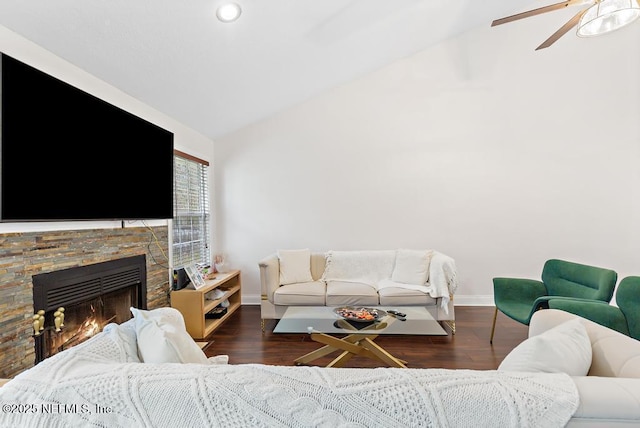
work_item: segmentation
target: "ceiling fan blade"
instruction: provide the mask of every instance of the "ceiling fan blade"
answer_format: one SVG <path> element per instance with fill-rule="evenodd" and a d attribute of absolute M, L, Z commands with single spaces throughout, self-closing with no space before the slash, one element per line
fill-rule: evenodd
<path fill-rule="evenodd" d="M 585 0 L 569 0 L 558 3 L 546 6 L 517 14 L 499 19 L 493 21 L 491 27 L 495 26 L 521 19 L 564 8 L 570 5 L 578 3 L 583 3 Z"/>
<path fill-rule="evenodd" d="M 553 34 L 539 46 L 535 49 L 538 50 L 549 47 L 565 34 L 572 28 L 576 26 L 581 17 L 585 14 L 588 9 L 586 9 L 581 11 L 574 16 L 558 30 Z"/>

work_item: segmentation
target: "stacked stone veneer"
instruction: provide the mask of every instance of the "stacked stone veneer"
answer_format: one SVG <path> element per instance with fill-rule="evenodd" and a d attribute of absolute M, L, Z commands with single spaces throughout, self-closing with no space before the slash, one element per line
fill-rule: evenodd
<path fill-rule="evenodd" d="M 147 304 L 150 309 L 169 305 L 168 235 L 168 226 L 147 228 L 143 227 L 19 233 L 10 233 L 0 234 L 0 378 L 10 378 L 34 365 L 35 357 L 32 333 L 32 317 L 34 313 L 32 275 L 112 260 L 135 255 L 146 254 L 147 268 Z"/>

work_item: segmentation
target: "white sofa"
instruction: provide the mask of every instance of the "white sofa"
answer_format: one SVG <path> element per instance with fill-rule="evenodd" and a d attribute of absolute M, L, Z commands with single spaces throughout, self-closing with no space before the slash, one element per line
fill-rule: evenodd
<path fill-rule="evenodd" d="M 591 344 L 591 364 L 587 376 L 572 376 L 579 393 L 580 405 L 566 426 L 579 428 L 612 427 L 640 427 L 640 342 L 623 334 L 567 312 L 553 309 L 546 309 L 533 313 L 529 328 L 529 337 L 535 337 L 569 320 L 579 319 L 585 327 Z"/>
<path fill-rule="evenodd" d="M 453 297 L 458 285 L 455 260 L 445 254 L 432 250 L 397 249 L 393 250 L 346 251 L 312 252 L 308 250 L 282 250 L 270 255 L 259 261 L 261 288 L 261 314 L 263 326 L 266 319 L 281 319 L 288 306 L 341 306 L 346 305 L 369 306 L 424 306 L 436 320 L 447 323 L 455 334 L 455 317 Z M 286 272 L 286 268 L 293 270 L 293 274 Z M 306 265 L 301 265 L 306 259 Z"/>
<path fill-rule="evenodd" d="M 86 342 L 52 356 L 0 387 L 0 427 L 45 426 L 49 428 L 76 426 L 140 427 L 211 426 L 245 427 L 250 426 L 280 427 L 327 426 L 408 426 L 461 427 L 494 426 L 519 428 L 523 426 L 556 427 L 640 427 L 640 342 L 599 325 L 564 312 L 549 309 L 537 312 L 530 322 L 530 338 L 552 339 L 553 328 L 576 318 L 585 326 L 592 359 L 588 375 L 573 376 L 563 373 L 547 373 L 500 370 L 366 368 L 330 368 L 320 367 L 216 364 L 219 359 L 198 354 L 183 326 L 167 326 L 150 310 L 141 324 L 132 320 L 119 325 L 113 324 Z M 546 348 L 539 347 L 524 357 L 565 346 L 558 342 L 550 342 Z M 173 312 L 170 317 L 181 318 L 174 308 L 162 308 L 161 312 Z"/>

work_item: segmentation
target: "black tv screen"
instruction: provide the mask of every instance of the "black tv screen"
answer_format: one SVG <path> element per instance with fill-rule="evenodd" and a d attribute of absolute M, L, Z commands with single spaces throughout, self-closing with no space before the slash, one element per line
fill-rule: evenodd
<path fill-rule="evenodd" d="M 1 76 L 0 197 L 0 222 L 42 221 L 170 219 L 173 215 L 173 133 L 2 53 L 0 72 Z"/>

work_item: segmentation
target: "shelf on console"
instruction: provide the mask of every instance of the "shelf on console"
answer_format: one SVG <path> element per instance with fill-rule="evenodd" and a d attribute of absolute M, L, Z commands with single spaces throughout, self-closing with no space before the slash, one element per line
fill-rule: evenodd
<path fill-rule="evenodd" d="M 214 279 L 210 279 L 206 280 L 205 285 L 197 290 L 187 288 L 171 292 L 171 306 L 179 310 L 183 315 L 188 333 L 195 339 L 203 339 L 214 331 L 241 306 L 241 275 L 239 270 L 235 270 L 227 273 L 217 273 Z M 227 308 L 227 313 L 220 318 L 216 319 L 206 318 L 205 314 L 209 312 L 225 300 L 229 300 L 229 305 Z M 205 294 L 218 288 L 224 291 L 224 295 L 213 300 L 207 300 Z"/>

